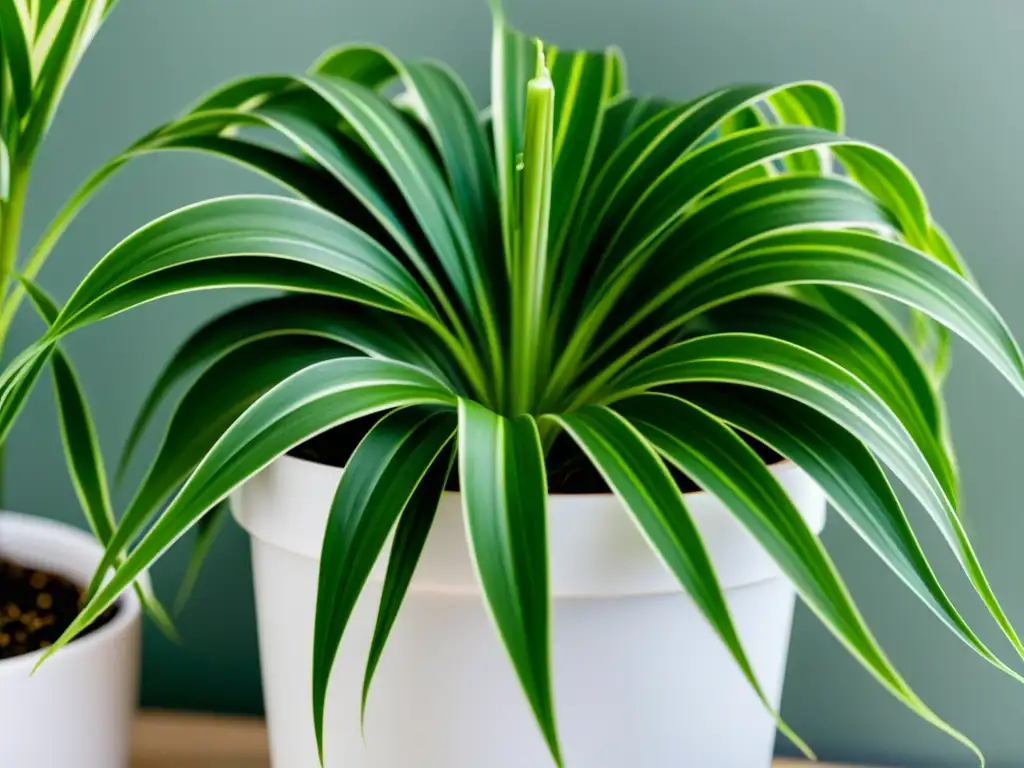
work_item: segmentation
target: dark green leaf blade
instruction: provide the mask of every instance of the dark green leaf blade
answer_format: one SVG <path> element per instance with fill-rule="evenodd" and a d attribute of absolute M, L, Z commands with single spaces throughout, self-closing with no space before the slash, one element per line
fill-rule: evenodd
<path fill-rule="evenodd" d="M 420 138 L 392 104 L 373 91 L 350 81 L 318 75 L 303 79 L 304 83 L 333 107 L 353 127 L 401 192 L 441 265 L 464 314 L 473 321 L 471 327 L 479 332 L 488 345 L 493 356 L 497 354 L 497 319 L 492 296 L 484 280 L 480 262 L 475 258 L 466 225 L 460 216 L 444 179 Z"/>
<path fill-rule="evenodd" d="M 93 197 L 129 160 L 156 152 L 190 150 L 217 156 L 251 169 L 336 214 L 342 215 L 367 233 L 383 241 L 376 229 L 360 215 L 362 205 L 323 170 L 278 151 L 220 133 L 238 125 L 263 124 L 259 119 L 246 113 L 217 111 L 210 115 L 192 115 L 154 131 L 96 170 L 64 204 L 63 208 L 52 218 L 24 264 L 23 273 L 33 279 L 42 267 L 66 230 Z M 18 291 L 0 312 L 0 334 L 10 325 L 22 297 Z"/>
<path fill-rule="evenodd" d="M 533 74 L 536 58 L 534 44 L 507 24 L 500 0 L 491 0 L 493 27 L 491 70 L 491 102 L 493 138 L 497 175 L 506 268 L 511 271 L 514 252 L 513 237 L 519 218 L 517 200 L 517 156 L 522 150 L 524 141 L 525 104 L 527 83 Z"/>
<path fill-rule="evenodd" d="M 985 605 L 1019 655 L 1024 656 L 1024 646 L 994 594 L 961 521 L 954 503 L 930 468 L 939 460 L 928 455 L 931 445 L 918 445 L 883 401 L 863 383 L 827 359 L 794 344 L 754 334 L 718 334 L 700 337 L 667 348 L 643 360 L 623 379 L 613 399 L 667 385 L 716 382 L 768 390 L 808 405 L 846 428 L 881 458 L 924 506 L 948 542 Z"/>
<path fill-rule="evenodd" d="M 33 82 L 30 54 L 30 41 L 32 34 L 23 24 L 16 0 L 0 0 L 0 37 L 3 67 L 10 79 L 17 114 L 21 117 L 27 115 L 31 106 Z"/>
<path fill-rule="evenodd" d="M 724 305 L 709 316 L 718 331 L 758 333 L 793 343 L 827 358 L 858 378 L 876 393 L 894 413 L 919 445 L 929 444 L 937 462 L 933 468 L 951 498 L 955 500 L 957 484 L 954 469 L 941 443 L 941 419 L 934 392 L 923 368 L 904 343 L 901 350 L 906 353 L 898 364 L 877 341 L 886 337 L 865 334 L 845 317 L 840 318 L 820 308 L 789 297 L 774 295 L 753 295 Z M 851 295 L 833 297 L 840 301 L 858 302 Z M 853 311 L 859 305 L 852 303 L 844 307 Z M 872 319 L 864 315 L 862 321 Z M 898 339 L 889 337 L 894 344 Z"/>
<path fill-rule="evenodd" d="M 563 249 L 592 165 L 602 133 L 603 120 L 609 103 L 618 93 L 620 75 L 623 66 L 619 52 L 614 49 L 599 53 L 580 51 L 565 51 L 549 46 L 545 52 L 554 85 L 556 108 L 554 123 L 554 173 L 551 198 L 552 244 L 552 271 L 557 267 L 557 256 Z"/>
<path fill-rule="evenodd" d="M 399 520 L 392 544 L 373 636 L 369 650 L 363 684 L 361 710 L 364 719 L 371 684 L 385 646 L 423 550 L 455 458 L 455 452 L 449 444 L 437 456 L 406 505 Z"/>
<path fill-rule="evenodd" d="M 230 504 L 228 500 L 224 500 L 198 521 L 196 525 L 196 538 L 192 545 L 192 550 L 175 599 L 174 608 L 176 614 L 180 614 L 194 591 L 196 585 L 205 560 L 230 513 Z"/>
<path fill-rule="evenodd" d="M 900 373 L 913 398 L 919 403 L 923 414 L 930 427 L 938 433 L 942 428 L 942 407 L 941 397 L 926 374 L 921 359 L 917 356 L 904 331 L 882 305 L 867 295 L 858 295 L 852 291 L 825 285 L 801 287 L 800 293 L 828 309 L 873 345 L 891 361 L 892 368 Z"/>
<path fill-rule="evenodd" d="M 243 305 L 216 318 L 201 327 L 182 343 L 162 371 L 139 411 L 123 450 L 117 476 L 120 480 L 146 428 L 160 405 L 175 385 L 236 349 L 261 339 L 281 336 L 325 338 L 354 347 L 366 355 L 413 364 L 433 372 L 453 385 L 459 381 L 458 370 L 445 349 L 424 329 L 400 316 L 332 298 L 301 294 L 266 299 Z"/>
<path fill-rule="evenodd" d="M 89 527 L 102 546 L 107 547 L 113 538 L 116 524 L 108 488 L 106 471 L 92 416 L 77 375 L 68 357 L 57 347 L 50 359 L 57 405 L 58 419 L 69 475 Z M 156 597 L 147 574 L 143 574 L 133 585 L 144 609 L 161 631 L 171 640 L 177 642 L 179 636 L 166 610 Z M 41 318 L 49 325 L 59 313 L 58 305 L 37 285 L 24 277 L 19 277 Z M 42 358 L 40 363 L 45 364 L 48 358 Z"/>
<path fill-rule="evenodd" d="M 183 208 L 146 226 L 123 241 L 96 265 L 72 296 L 53 329 L 64 333 L 90 306 L 127 284 L 168 268 L 196 261 L 244 255 L 280 258 L 332 272 L 379 297 L 383 305 L 425 317 L 433 317 L 432 306 L 417 283 L 396 258 L 363 233 L 337 217 L 307 203 L 283 198 L 259 196 L 241 196 L 212 200 Z M 368 301 L 368 295 L 361 290 L 355 300 Z"/>
<path fill-rule="evenodd" d="M 323 54 L 311 68 L 311 72 L 358 83 L 373 90 L 379 90 L 398 76 L 398 64 L 388 52 L 377 46 L 358 43 L 342 45 Z"/>
<path fill-rule="evenodd" d="M 155 457 L 125 510 L 104 559 L 104 566 L 108 565 L 113 552 L 127 548 L 140 533 L 158 507 L 189 475 L 237 419 L 261 397 L 290 377 L 314 364 L 354 355 L 355 351 L 328 338 L 307 338 L 288 336 L 274 336 L 254 339 L 231 350 L 227 350 L 200 375 L 177 404 Z M 92 587 L 96 588 L 104 568 L 98 571 Z"/>
<path fill-rule="evenodd" d="M 53 345 L 37 345 L 26 350 L 27 354 L 12 361 L 4 371 L 2 387 L 0 391 L 0 444 L 4 443 L 24 404 L 53 354 L 54 349 Z"/>
<path fill-rule="evenodd" d="M 644 211 L 661 209 L 660 223 L 667 221 L 663 214 L 683 207 L 703 190 L 721 184 L 733 173 L 739 173 L 775 157 L 815 148 L 815 142 L 840 138 L 830 130 L 800 124 L 732 135 L 715 141 L 715 133 L 730 117 L 782 92 L 813 92 L 828 88 L 819 83 L 803 82 L 783 86 L 741 85 L 720 89 L 661 113 L 635 130 L 607 162 L 585 198 L 584 209 L 588 212 L 576 237 L 575 250 L 580 252 L 612 243 L 634 216 L 651 221 Z M 705 160 L 728 155 L 735 161 L 725 173 L 719 165 L 713 176 L 702 178 L 702 174 L 683 169 L 684 165 L 708 167 Z M 774 149 L 744 158 L 732 149 L 763 144 L 759 138 L 780 137 Z M 783 137 L 804 136 L 808 141 L 794 143 L 782 151 Z M 684 194 L 679 181 L 692 191 Z M 690 185 L 685 184 L 684 176 L 690 176 Z"/>
<path fill-rule="evenodd" d="M 690 295 L 689 285 L 741 248 L 781 232 L 849 228 L 892 229 L 891 216 L 871 196 L 845 180 L 803 175 L 765 177 L 728 189 L 696 207 L 669 232 L 661 235 L 652 232 L 651 242 L 619 258 L 602 261 L 603 276 L 595 276 L 595 289 L 559 362 L 561 377 L 556 377 L 555 384 L 566 382 L 566 371 L 593 364 L 604 356 L 634 355 L 660 339 L 668 328 L 678 328 L 682 321 L 674 323 L 665 304 L 678 304 Z M 606 369 L 610 367 L 599 363 L 595 367 Z M 604 370 L 594 378 L 609 374 Z"/>
<path fill-rule="evenodd" d="M 421 116 L 444 162 L 454 201 L 468 229 L 482 273 L 486 275 L 497 297 L 501 294 L 506 272 L 500 259 L 495 257 L 501 247 L 501 222 L 493 160 L 476 116 L 476 108 L 463 83 L 447 68 L 435 62 L 423 61 L 404 64 L 405 81 L 418 97 Z"/>
<path fill-rule="evenodd" d="M 554 712 L 551 673 L 550 602 L 547 536 L 547 488 L 543 453 L 536 423 L 528 414 L 509 420 L 471 401 L 459 399 L 459 472 L 464 513 L 473 559 L 489 610 L 556 765 L 562 765 Z"/>
<path fill-rule="evenodd" d="M 862 232 L 818 232 L 781 233 L 744 251 L 695 281 L 685 295 L 685 308 L 678 303 L 669 309 L 690 314 L 743 292 L 786 284 L 821 283 L 861 289 L 899 302 L 925 312 L 973 345 L 1003 374 L 1018 391 L 1024 392 L 1024 363 L 1019 349 L 1004 321 L 976 288 L 947 267 L 926 255 L 905 245 Z"/>
<path fill-rule="evenodd" d="M 807 472 L 825 492 L 831 504 L 881 559 L 947 627 L 983 658 L 1011 677 L 1021 680 L 1021 676 L 1003 663 L 977 636 L 955 608 L 936 577 L 885 474 L 870 451 L 852 434 L 814 409 L 796 401 L 766 392 L 697 385 L 681 387 L 678 395 L 766 444 Z"/>
<path fill-rule="evenodd" d="M 652 345 L 715 306 L 754 292 L 794 285 L 828 285 L 865 291 L 926 313 L 977 348 L 1019 392 L 1024 392 L 1024 364 L 1019 348 L 1004 321 L 975 287 L 933 258 L 903 244 L 864 232 L 818 230 L 799 232 L 778 232 L 735 253 L 693 276 L 670 301 L 627 334 L 602 358 L 594 361 L 592 386 L 605 382 Z"/>
<path fill-rule="evenodd" d="M 420 404 L 454 404 L 454 398 L 436 379 L 411 367 L 397 363 L 363 358 L 343 358 L 314 364 L 289 377 L 261 397 L 236 420 L 209 451 L 156 522 L 106 584 L 97 591 L 46 657 L 68 643 L 95 619 L 116 599 L 120 592 L 155 561 L 203 515 L 237 487 L 287 451 L 315 435 L 353 419 L 397 407 Z"/>
<path fill-rule="evenodd" d="M 321 552 L 317 597 L 313 657 L 313 716 L 319 754 L 323 760 L 323 720 L 328 684 L 333 664 L 349 619 L 367 579 L 397 521 L 437 457 L 455 434 L 456 419 L 453 411 L 420 407 L 396 410 L 379 421 L 366 436 L 347 463 L 332 504 Z"/>
<path fill-rule="evenodd" d="M 893 667 L 864 622 L 823 546 L 756 453 L 722 422 L 693 405 L 667 395 L 644 395 L 618 403 L 617 409 L 656 447 L 659 453 L 719 499 L 764 548 L 792 582 L 805 602 L 851 653 L 894 696 L 923 719 L 954 738 L 981 758 L 981 752 L 969 739 L 939 718 L 916 694 Z"/>
<path fill-rule="evenodd" d="M 61 435 L 70 476 L 85 516 L 94 534 L 104 547 L 110 547 L 114 537 L 115 523 L 101 451 L 91 416 L 77 376 L 68 359 L 61 350 L 56 349 L 51 364 L 53 373 Z M 134 588 L 146 612 L 165 636 L 175 642 L 179 642 L 179 635 L 167 611 L 155 596 L 147 574 L 143 572 L 137 575 Z M 121 562 L 121 550 L 111 550 L 117 555 L 115 562 Z"/>
<path fill-rule="evenodd" d="M 52 367 L 62 440 L 70 474 L 77 495 L 90 526 L 97 538 L 105 545 L 112 539 L 115 522 L 98 440 L 78 378 L 69 361 L 59 348 L 52 357 Z"/>
<path fill-rule="evenodd" d="M 656 553 L 690 596 L 728 650 L 749 683 L 782 732 L 809 757 L 814 757 L 808 746 L 782 721 L 763 692 L 744 650 L 708 554 L 697 528 L 674 481 L 652 447 L 640 433 L 619 415 L 607 408 L 591 406 L 556 418 L 583 450 L 622 503 Z"/>

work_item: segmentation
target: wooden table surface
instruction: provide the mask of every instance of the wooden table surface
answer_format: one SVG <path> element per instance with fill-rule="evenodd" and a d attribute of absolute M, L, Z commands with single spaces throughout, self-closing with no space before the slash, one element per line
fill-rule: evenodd
<path fill-rule="evenodd" d="M 156 712 L 146 712 L 138 717 L 133 734 L 133 755 L 132 768 L 266 768 L 270 766 L 265 728 L 263 722 L 257 719 Z M 773 764 L 773 768 L 809 768 L 812 764 L 797 760 L 779 759 Z M 816 763 L 817 768 L 856 768 L 853 766 L 828 766 Z"/>
<path fill-rule="evenodd" d="M 132 768 L 269 768 L 270 764 L 265 726 L 259 719 L 157 712 L 145 712 L 137 718 L 133 733 L 133 751 Z"/>

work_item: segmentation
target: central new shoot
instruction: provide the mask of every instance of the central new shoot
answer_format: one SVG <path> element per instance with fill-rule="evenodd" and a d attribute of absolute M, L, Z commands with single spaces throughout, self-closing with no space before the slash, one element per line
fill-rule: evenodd
<path fill-rule="evenodd" d="M 514 259 L 512 265 L 512 334 L 511 338 L 513 385 L 510 389 L 511 416 L 529 412 L 535 404 L 539 376 L 548 368 L 549 350 L 542 333 L 542 318 L 546 308 L 549 287 L 546 283 L 547 259 L 553 168 L 554 109 L 555 91 L 546 65 L 542 43 L 536 39 L 536 65 L 534 77 L 527 84 L 525 115 L 524 147 L 516 172 L 519 207 L 518 228 L 514 234 Z"/>

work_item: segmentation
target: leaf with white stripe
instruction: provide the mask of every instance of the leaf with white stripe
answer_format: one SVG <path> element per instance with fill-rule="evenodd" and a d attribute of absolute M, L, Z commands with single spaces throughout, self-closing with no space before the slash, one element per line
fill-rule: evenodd
<path fill-rule="evenodd" d="M 417 282 L 393 256 L 366 235 L 335 216 L 309 204 L 284 198 L 246 196 L 219 199 L 189 206 L 147 225 L 123 241 L 96 265 L 69 300 L 54 327 L 54 332 L 66 332 L 98 303 L 122 287 L 131 290 L 132 284 L 147 276 L 176 266 L 203 261 L 238 258 L 238 254 L 264 257 L 316 268 L 350 281 L 352 299 L 426 318 L 434 318 L 433 308 Z"/>
<path fill-rule="evenodd" d="M 130 545 L 141 532 L 156 510 L 189 475 L 235 421 L 263 395 L 290 377 L 314 364 L 358 355 L 354 350 L 329 338 L 306 338 L 291 336 L 273 336 L 253 339 L 225 353 L 208 367 L 187 390 L 175 407 L 154 458 L 123 514 L 114 537 L 113 547 L 109 547 L 104 559 L 105 564 L 118 551 Z"/>
<path fill-rule="evenodd" d="M 886 403 L 918 444 L 933 444 L 932 453 L 941 463 L 931 467 L 954 499 L 956 482 L 954 470 L 940 444 L 941 422 L 931 385 L 921 365 L 904 344 L 902 364 L 915 366 L 903 368 L 869 336 L 855 325 L 820 308 L 787 297 L 775 295 L 757 295 L 731 302 L 708 315 L 715 325 L 716 331 L 757 333 L 793 343 L 827 358 L 860 379 Z"/>
<path fill-rule="evenodd" d="M 450 382 L 458 381 L 457 370 L 450 360 L 446 363 L 447 352 L 425 329 L 398 316 L 356 304 L 348 304 L 324 297 L 295 295 L 267 299 L 243 305 L 218 317 L 201 327 L 182 343 L 161 372 L 138 413 L 124 448 L 117 475 L 121 478 L 141 437 L 160 404 L 177 384 L 241 347 L 262 339 L 281 336 L 325 338 L 354 347 L 367 355 L 417 365 Z"/>
<path fill-rule="evenodd" d="M 603 119 L 610 101 L 622 91 L 624 64 L 616 48 L 600 53 L 581 51 L 565 51 L 553 46 L 547 46 L 545 53 L 555 93 L 554 138 L 554 171 L 550 216 L 554 226 L 551 238 L 552 251 L 557 257 L 567 245 L 566 241 L 593 162 L 602 133 Z M 552 268 L 557 268 L 557 261 L 552 261 Z"/>
<path fill-rule="evenodd" d="M 420 404 L 454 404 L 454 397 L 432 377 L 403 364 L 362 358 L 346 358 L 313 364 L 284 380 L 257 400 L 230 426 L 200 462 L 159 518 L 111 577 L 93 596 L 59 640 L 51 647 L 40 663 L 77 636 L 110 606 L 119 594 L 201 518 L 236 488 L 287 451 L 315 435 L 359 417 L 399 407 Z"/>
<path fill-rule="evenodd" d="M 459 473 L 464 514 L 473 560 L 489 611 L 556 766 L 563 764 L 555 720 L 551 666 L 551 615 L 547 535 L 547 489 L 542 448 L 537 423 L 527 414 L 509 420 L 471 401 L 459 399 Z"/>
<path fill-rule="evenodd" d="M 353 82 L 317 75 L 304 81 L 339 112 L 360 136 L 400 190 L 444 269 L 444 273 L 459 301 L 458 305 L 492 349 L 497 343 L 497 320 L 491 296 L 484 282 L 481 265 L 474 256 L 465 224 L 460 217 L 444 180 L 419 137 L 403 119 L 395 107 L 373 91 Z"/>
<path fill-rule="evenodd" d="M 614 399 L 659 387 L 690 382 L 733 384 L 771 391 L 811 406 L 853 433 L 884 462 L 924 506 L 953 551 L 989 611 L 1017 652 L 1024 658 L 1024 646 L 996 598 L 956 510 L 955 503 L 930 467 L 942 464 L 930 444 L 918 445 L 883 401 L 861 381 L 827 359 L 794 344 L 764 336 L 749 334 L 717 334 L 700 337 L 671 346 L 640 361 L 618 382 Z"/>
<path fill-rule="evenodd" d="M 756 244 L 695 281 L 678 301 L 668 306 L 667 313 L 674 313 L 676 318 L 699 314 L 704 308 L 750 291 L 787 284 L 820 283 L 861 289 L 901 303 L 926 313 L 974 346 L 1020 392 L 1024 393 L 1024 359 L 1006 324 L 983 295 L 967 281 L 939 262 L 905 245 L 861 232 L 807 232 L 781 234 Z"/>
<path fill-rule="evenodd" d="M 755 453 L 731 429 L 706 411 L 669 395 L 644 395 L 623 401 L 615 407 L 672 464 L 717 498 L 761 545 L 791 581 L 806 604 L 850 652 L 892 695 L 923 719 L 969 748 L 980 758 L 982 753 L 969 739 L 937 716 L 917 695 L 890 662 L 865 623 L 825 549 L 782 488 Z"/>
<path fill-rule="evenodd" d="M 371 685 L 382 654 L 419 561 L 453 465 L 456 453 L 449 443 L 434 460 L 402 511 L 392 542 L 374 631 L 363 680 L 361 715 L 364 720 Z"/>
<path fill-rule="evenodd" d="M 1001 661 L 972 630 L 949 599 L 927 559 L 904 511 L 878 462 L 862 443 L 848 431 L 816 410 L 799 402 L 765 391 L 688 385 L 677 390 L 682 398 L 704 409 L 769 446 L 808 473 L 825 492 L 831 504 L 878 556 L 949 629 L 983 658 L 1008 676 L 1024 683 L 1020 675 Z"/>
<path fill-rule="evenodd" d="M 576 412 L 555 417 L 578 444 L 624 506 L 651 547 L 689 595 L 731 655 L 742 673 L 782 732 L 810 758 L 815 757 L 808 747 L 781 719 L 763 692 L 744 649 L 702 538 L 677 486 L 651 444 L 619 414 L 604 407 L 589 406 Z"/>
<path fill-rule="evenodd" d="M 26 27 L 24 18 L 19 10 L 17 0 L 0 0 L 0 51 L 7 75 L 10 79 L 15 108 L 20 117 L 27 115 L 32 105 L 33 78 L 30 51 L 31 30 Z"/>
<path fill-rule="evenodd" d="M 519 154 L 524 144 L 525 105 L 527 83 L 535 71 L 535 43 L 508 26 L 499 0 L 490 0 L 493 19 L 491 74 L 491 109 L 494 151 L 501 211 L 505 264 L 510 272 L 515 251 L 514 234 L 519 220 L 517 171 Z"/>
<path fill-rule="evenodd" d="M 323 758 L 324 714 L 328 684 L 337 653 L 349 620 L 365 584 L 390 535 L 432 465 L 456 432 L 456 417 L 452 408 L 443 411 L 422 407 L 396 410 L 379 421 L 364 438 L 347 463 L 333 500 L 322 543 L 318 581 L 314 634 L 312 692 L 313 721 L 321 762 Z"/>
<path fill-rule="evenodd" d="M 61 437 L 70 478 L 87 522 L 100 544 L 107 548 L 113 537 L 116 524 L 108 488 L 107 477 L 101 450 L 92 417 L 79 380 L 70 360 L 60 349 L 56 349 L 50 359 Z M 148 575 L 143 573 L 133 586 L 144 609 L 165 636 L 177 642 L 178 634 L 166 610 L 155 596 Z M 57 304 L 38 286 L 22 277 L 18 278 L 26 288 L 38 313 L 47 324 L 52 323 L 59 311 Z"/>

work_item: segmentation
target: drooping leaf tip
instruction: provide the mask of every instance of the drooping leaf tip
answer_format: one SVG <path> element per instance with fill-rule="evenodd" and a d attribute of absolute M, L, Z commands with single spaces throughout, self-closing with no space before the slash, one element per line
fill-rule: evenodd
<path fill-rule="evenodd" d="M 808 744 L 776 715 L 775 719 L 780 732 L 784 734 L 789 741 L 799 750 L 806 760 L 813 762 L 817 762 L 818 758 Z"/>
<path fill-rule="evenodd" d="M 50 647 L 40 658 L 33 667 L 30 676 L 34 676 L 45 662 L 63 645 L 59 642 Z"/>
<path fill-rule="evenodd" d="M 321 768 L 325 767 L 324 766 L 323 732 L 322 716 L 321 718 L 315 718 L 316 728 L 316 736 L 318 760 Z"/>

